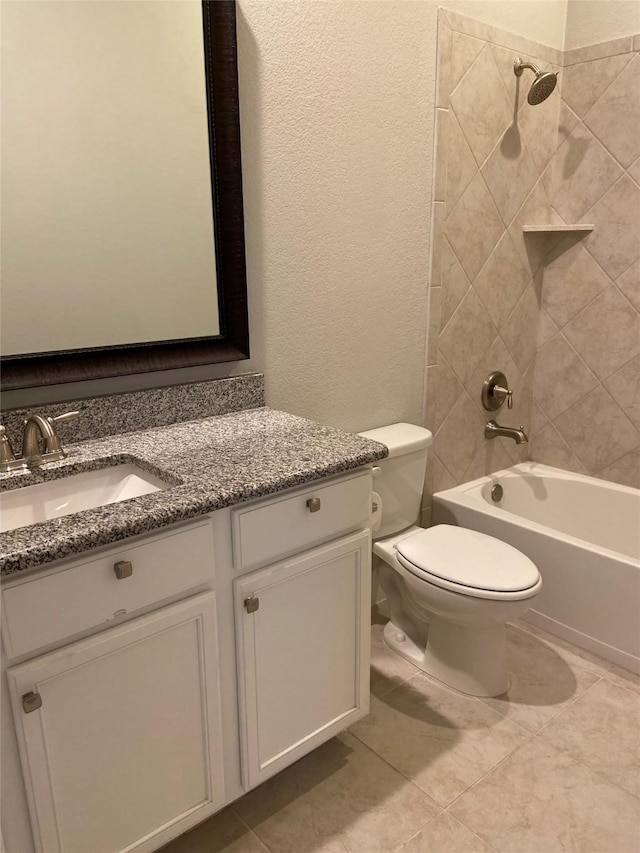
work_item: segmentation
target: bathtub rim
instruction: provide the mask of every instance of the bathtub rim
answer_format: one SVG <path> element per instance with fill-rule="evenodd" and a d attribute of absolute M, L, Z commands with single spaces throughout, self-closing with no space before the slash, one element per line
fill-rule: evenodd
<path fill-rule="evenodd" d="M 601 546 L 588 540 L 568 534 L 500 507 L 496 504 L 492 506 L 480 496 L 475 493 L 478 488 L 502 478 L 512 478 L 520 472 L 526 474 L 544 476 L 551 478 L 578 481 L 597 485 L 606 489 L 640 497 L 640 490 L 635 488 L 531 461 L 525 461 L 450 488 L 433 493 L 433 502 L 440 501 L 445 504 L 450 503 L 460 505 L 485 515 L 499 518 L 522 529 L 535 531 L 544 535 L 570 543 L 576 546 L 589 549 L 602 556 L 619 560 L 633 567 L 640 568 L 640 559 L 621 552 Z"/>

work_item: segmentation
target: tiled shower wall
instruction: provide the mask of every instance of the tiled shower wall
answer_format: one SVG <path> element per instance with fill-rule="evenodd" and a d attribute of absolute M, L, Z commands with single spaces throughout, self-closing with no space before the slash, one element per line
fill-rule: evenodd
<path fill-rule="evenodd" d="M 631 247 L 637 237 L 637 200 L 634 227 L 620 223 L 619 198 L 627 220 L 632 212 L 639 163 L 626 175 L 614 156 L 604 153 L 619 167 L 603 177 L 598 149 L 591 150 L 580 134 L 580 123 L 569 94 L 572 78 L 585 116 L 590 112 L 589 93 L 598 101 L 632 58 L 600 88 L 567 67 L 561 52 L 441 9 L 439 27 L 436 158 L 430 298 L 430 325 L 426 378 L 426 423 L 435 435 L 425 487 L 425 521 L 428 525 L 432 493 L 532 457 L 551 464 L 597 473 L 578 455 L 578 441 L 591 448 L 614 444 L 622 450 L 599 466 L 598 473 L 614 478 L 614 472 L 601 470 L 628 454 L 629 467 L 640 444 L 640 433 L 602 382 L 622 367 L 627 383 L 634 372 L 635 392 L 626 391 L 628 405 L 638 417 L 637 362 L 632 364 L 640 338 L 632 296 L 638 309 L 637 264 L 635 285 L 628 268 L 638 256 Z M 572 360 L 555 354 L 565 344 L 574 352 L 556 311 L 548 311 L 550 292 L 565 310 L 566 325 L 598 295 L 605 301 L 577 325 L 591 350 L 626 353 L 623 365 L 610 356 L 611 369 L 576 397 Z M 568 91 L 561 96 L 561 86 L 543 103 L 532 108 L 525 99 L 533 76 L 528 70 L 519 80 L 512 71 L 517 56 L 558 71 Z M 483 410 L 479 396 L 484 378 L 493 370 L 503 370 L 514 393 L 513 411 L 504 406 L 494 415 Z M 522 234 L 522 226 L 579 221 L 584 212 L 607 224 L 584 239 L 549 233 Z M 510 439 L 484 440 L 484 424 L 492 415 L 503 425 L 523 426 L 533 441 L 519 447 Z M 604 285 L 584 284 L 586 257 L 598 270 L 607 252 L 622 278 Z M 581 435 L 575 412 L 559 424 L 556 420 L 597 390 L 607 394 L 608 419 L 602 415 L 602 400 L 596 399 Z M 539 345 L 541 363 L 554 372 L 551 394 L 535 363 Z M 592 333 L 593 317 L 603 318 L 603 305 L 611 316 L 606 332 Z M 566 61 L 589 65 L 589 54 L 583 49 L 566 54 Z M 628 160 L 640 135 L 631 127 L 625 135 Z M 620 106 L 616 94 L 606 109 L 632 115 L 628 101 Z M 576 292 L 574 311 L 565 307 L 572 287 Z M 621 132 L 609 134 L 620 143 Z M 627 247 L 612 250 L 614 241 Z M 619 188 L 607 203 L 605 195 Z"/>
<path fill-rule="evenodd" d="M 594 231 L 581 239 L 576 235 L 566 236 L 545 262 L 542 292 L 539 345 L 534 382 L 534 416 L 532 426 L 531 459 L 640 488 L 640 73 L 639 38 L 628 38 L 566 52 L 562 77 L 562 120 L 559 127 L 558 148 L 542 178 L 554 209 L 565 221 L 595 224 Z"/>

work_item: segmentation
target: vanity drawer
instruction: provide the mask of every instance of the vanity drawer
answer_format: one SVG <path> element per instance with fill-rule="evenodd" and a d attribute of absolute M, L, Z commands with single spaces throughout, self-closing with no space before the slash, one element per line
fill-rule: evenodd
<path fill-rule="evenodd" d="M 2 634 L 8 656 L 14 657 L 99 626 L 108 627 L 110 622 L 118 616 L 136 611 L 211 582 L 214 577 L 214 556 L 211 524 L 207 519 L 170 532 L 159 533 L 143 540 L 129 540 L 92 558 L 76 559 L 45 575 L 34 576 L 29 580 L 2 588 Z M 116 564 L 126 564 L 119 567 L 121 578 L 116 577 Z"/>
<path fill-rule="evenodd" d="M 371 498 L 371 475 L 368 470 L 352 476 L 328 483 L 324 481 L 278 498 L 272 498 L 232 511 L 232 522 L 234 565 L 237 570 L 263 566 L 278 559 L 370 524 Z"/>

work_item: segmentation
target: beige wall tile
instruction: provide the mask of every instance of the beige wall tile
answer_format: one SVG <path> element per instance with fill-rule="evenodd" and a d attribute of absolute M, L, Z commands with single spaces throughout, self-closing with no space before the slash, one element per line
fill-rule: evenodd
<path fill-rule="evenodd" d="M 451 49 L 452 31 L 445 19 L 442 7 L 438 11 L 437 79 L 436 88 L 436 107 L 448 108 L 451 89 Z"/>
<path fill-rule="evenodd" d="M 543 307 L 540 312 L 538 329 L 537 348 L 539 349 L 558 331 L 558 327 L 545 311 L 544 311 Z"/>
<path fill-rule="evenodd" d="M 555 418 L 583 397 L 598 385 L 598 380 L 594 374 L 578 355 L 562 334 L 558 333 L 538 351 L 535 369 L 534 392 L 537 402 L 551 420 Z"/>
<path fill-rule="evenodd" d="M 538 179 L 538 173 L 527 147 L 523 145 L 518 127 L 512 124 L 502 136 L 482 167 L 482 173 L 504 223 L 508 227 Z"/>
<path fill-rule="evenodd" d="M 554 423 L 559 432 L 590 474 L 596 473 L 640 445 L 640 433 L 622 411 L 602 385 L 597 388 L 557 418 Z"/>
<path fill-rule="evenodd" d="M 620 292 L 616 286 L 612 284 L 569 322 L 563 327 L 563 333 L 581 357 L 600 380 L 606 379 L 640 352 L 640 316 Z"/>
<path fill-rule="evenodd" d="M 636 54 L 634 58 L 630 61 L 589 112 L 584 119 L 585 123 L 623 167 L 630 167 L 640 154 L 640 57 Z"/>
<path fill-rule="evenodd" d="M 595 476 L 602 479 L 640 489 L 640 448 L 636 448 L 613 463 L 603 468 L 599 472 L 595 472 Z"/>
<path fill-rule="evenodd" d="M 562 144 L 579 122 L 579 118 L 569 107 L 564 100 L 561 100 L 558 117 L 557 146 Z"/>
<path fill-rule="evenodd" d="M 532 275 L 537 271 L 550 251 L 561 238 L 558 234 L 546 233 L 523 233 L 522 228 L 526 225 L 542 225 L 554 222 L 561 222 L 560 218 L 552 212 L 551 204 L 541 179 L 534 187 L 508 229 L 515 246 Z"/>
<path fill-rule="evenodd" d="M 629 62 L 631 58 L 630 53 L 624 53 L 568 66 L 564 69 L 562 77 L 562 97 L 571 108 L 580 118 L 584 117 L 591 108 Z"/>
<path fill-rule="evenodd" d="M 531 277 L 530 271 L 525 265 L 515 247 L 509 233 L 505 232 L 474 281 L 473 285 L 495 325 L 500 330 L 515 307 Z"/>
<path fill-rule="evenodd" d="M 449 813 L 460 820 L 498 850 L 541 851 L 577 850 L 604 853 L 619 853 L 636 849 L 638 834 L 637 816 L 638 802 L 636 798 L 552 747 L 535 738 L 520 748 L 454 804 Z"/>
<path fill-rule="evenodd" d="M 432 219 L 431 274 L 430 287 L 440 287 L 442 274 L 441 266 L 442 262 L 442 250 L 443 232 L 445 217 L 445 206 L 443 202 L 435 202 L 432 205 Z"/>
<path fill-rule="evenodd" d="M 473 480 L 504 469 L 512 466 L 513 460 L 506 450 L 508 439 L 499 438 L 488 441 L 485 441 L 478 451 L 464 475 L 463 482 L 468 482 Z"/>
<path fill-rule="evenodd" d="M 630 267 L 616 279 L 616 284 L 625 297 L 633 304 L 636 309 L 640 312 L 640 259 Z"/>
<path fill-rule="evenodd" d="M 525 289 L 522 296 L 501 331 L 501 335 L 513 359 L 521 372 L 525 371 L 532 363 L 535 357 L 537 338 L 537 329 L 540 306 L 533 286 L 529 285 Z"/>
<path fill-rule="evenodd" d="M 564 67 L 620 54 L 626 54 L 633 50 L 639 49 L 633 45 L 633 36 L 625 36 L 625 37 L 594 44 L 565 51 L 564 56 Z"/>
<path fill-rule="evenodd" d="M 450 79 L 451 87 L 450 91 L 453 92 L 485 46 L 486 42 L 477 38 L 468 36 L 453 30 L 451 42 L 451 68 Z"/>
<path fill-rule="evenodd" d="M 441 300 L 442 288 L 433 286 L 429 288 L 429 325 L 427 349 L 427 357 L 426 361 L 427 365 L 435 365 L 437 362 L 438 346 L 438 332 L 440 328 Z"/>
<path fill-rule="evenodd" d="M 433 423 L 430 427 L 434 434 L 440 427 L 463 392 L 464 388 L 447 362 L 442 352 L 439 352 L 438 356 L 437 375 L 437 397 L 435 409 L 435 415 Z"/>
<path fill-rule="evenodd" d="M 640 157 L 628 168 L 627 172 L 637 184 L 640 184 Z"/>
<path fill-rule="evenodd" d="M 467 394 L 463 393 L 440 428 L 435 438 L 434 449 L 436 455 L 446 468 L 455 478 L 457 483 L 464 482 L 464 474 L 484 440 L 484 429 L 485 421 Z"/>
<path fill-rule="evenodd" d="M 588 473 L 585 467 L 575 455 L 552 423 L 548 423 L 535 433 L 534 433 L 530 443 L 530 458 L 534 461 L 554 467 L 583 474 Z"/>
<path fill-rule="evenodd" d="M 448 158 L 446 166 L 447 170 L 446 203 L 446 212 L 448 216 L 477 173 L 478 166 L 461 129 L 454 110 L 451 108 L 449 120 L 449 137 L 447 154 Z"/>
<path fill-rule="evenodd" d="M 607 380 L 607 388 L 614 399 L 636 427 L 640 430 L 640 355 L 629 362 Z"/>
<path fill-rule="evenodd" d="M 585 238 L 585 245 L 607 274 L 614 279 L 620 275 L 640 257 L 640 232 L 638 228 L 640 205 L 640 188 L 627 175 L 623 175 L 611 188 L 585 215 L 585 221 L 595 223 L 595 229 Z"/>
<path fill-rule="evenodd" d="M 539 434 L 542 430 L 548 426 L 550 422 L 548 417 L 542 409 L 537 403 L 534 396 L 532 408 L 531 437 L 534 437 Z"/>
<path fill-rule="evenodd" d="M 439 336 L 439 348 L 460 380 L 464 384 L 496 336 L 495 327 L 476 292 L 471 287 Z"/>
<path fill-rule="evenodd" d="M 477 163 L 480 167 L 511 122 L 513 111 L 501 81 L 490 47 L 487 44 L 469 70 L 452 93 L 451 101 L 463 131 Z"/>
<path fill-rule="evenodd" d="M 445 222 L 445 234 L 470 280 L 475 278 L 504 231 L 504 226 L 501 218 L 481 175 L 478 173 L 472 181 Z"/>
<path fill-rule="evenodd" d="M 441 318 L 442 328 L 447 323 L 469 289 L 470 283 L 455 254 L 445 237 L 442 244 L 442 305 Z"/>
<path fill-rule="evenodd" d="M 439 108 L 436 111 L 435 134 L 435 174 L 433 194 L 434 201 L 445 201 L 446 194 L 447 164 L 448 131 L 449 115 L 449 111 L 445 109 Z"/>
<path fill-rule="evenodd" d="M 475 38 L 490 42 L 495 38 L 497 31 L 495 27 L 485 23 L 449 10 L 445 10 L 445 17 L 452 30 L 471 36 Z"/>
<path fill-rule="evenodd" d="M 582 124 L 578 124 L 560 146 L 542 176 L 542 180 L 553 206 L 567 223 L 578 223 L 582 218 L 604 194 L 609 190 L 622 174 L 622 169 L 590 131 Z"/>
<path fill-rule="evenodd" d="M 433 456 L 432 479 L 432 494 L 451 488 L 458 485 L 458 481 L 454 478 L 434 453 Z"/>
<path fill-rule="evenodd" d="M 567 235 L 546 258 L 543 270 L 542 307 L 558 326 L 562 327 L 610 285 L 610 280 L 600 267 L 582 245 L 582 239 L 578 233 L 573 235 Z"/>

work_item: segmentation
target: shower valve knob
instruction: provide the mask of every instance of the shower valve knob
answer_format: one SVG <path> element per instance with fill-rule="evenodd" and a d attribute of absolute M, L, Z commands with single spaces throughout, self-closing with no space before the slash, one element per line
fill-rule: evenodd
<path fill-rule="evenodd" d="M 487 378 L 483 385 L 481 397 L 484 408 L 488 411 L 495 411 L 502 406 L 506 398 L 508 410 L 513 408 L 513 391 L 508 388 L 508 383 L 505 375 L 499 371 L 493 371 Z"/>

